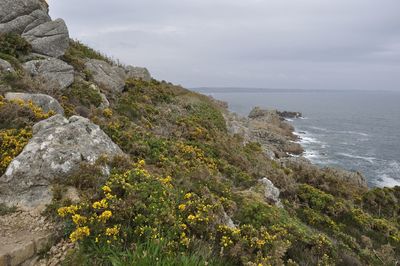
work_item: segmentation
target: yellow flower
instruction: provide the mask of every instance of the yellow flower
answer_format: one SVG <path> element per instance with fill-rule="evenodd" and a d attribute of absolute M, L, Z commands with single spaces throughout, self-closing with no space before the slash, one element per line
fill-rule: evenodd
<path fill-rule="evenodd" d="M 111 193 L 112 192 L 110 187 L 106 185 L 102 187 L 103 192 L 106 193 Z"/>
<path fill-rule="evenodd" d="M 60 217 L 64 217 L 68 214 L 70 214 L 74 215 L 79 209 L 79 207 L 75 205 L 72 205 L 68 207 L 62 207 L 57 210 L 58 214 Z"/>
<path fill-rule="evenodd" d="M 90 231 L 89 227 L 85 226 L 86 227 L 78 227 L 75 231 L 70 234 L 70 240 L 73 242 L 75 242 L 82 239 L 86 236 L 88 236 L 90 235 Z"/>
<path fill-rule="evenodd" d="M 166 184 L 171 182 L 172 180 L 171 176 L 168 176 L 162 179 L 161 180 L 162 183 Z"/>
<path fill-rule="evenodd" d="M 102 199 L 101 201 L 94 202 L 92 206 L 95 209 L 99 209 L 106 208 L 108 207 L 108 203 L 107 203 L 106 199 Z"/>
<path fill-rule="evenodd" d="M 103 221 L 101 222 L 106 222 L 107 220 L 111 218 L 112 214 L 112 212 L 108 210 L 104 211 L 98 218 L 98 220 Z"/>
<path fill-rule="evenodd" d="M 186 205 L 184 204 L 180 204 L 178 207 L 180 211 L 184 211 L 186 209 Z"/>
<path fill-rule="evenodd" d="M 260 239 L 256 241 L 257 246 L 260 248 L 264 246 L 266 242 L 264 241 L 266 240 L 260 240 Z"/>
<path fill-rule="evenodd" d="M 190 240 L 186 235 L 186 233 L 184 232 L 182 232 L 180 238 L 181 239 L 180 242 L 181 244 L 187 247 L 189 246 Z"/>
<path fill-rule="evenodd" d="M 233 242 L 228 236 L 222 236 L 221 241 L 222 242 L 220 242 L 222 246 L 226 247 L 234 243 Z"/>
<path fill-rule="evenodd" d="M 182 230 L 186 230 L 187 229 L 187 225 L 183 223 L 181 224 L 180 225 L 180 226 Z"/>
<path fill-rule="evenodd" d="M 106 193 L 106 199 L 111 200 L 115 198 L 116 196 L 109 193 Z"/>
<path fill-rule="evenodd" d="M 186 194 L 185 194 L 184 198 L 187 199 L 189 199 L 193 196 L 192 193 L 188 193 Z"/>
<path fill-rule="evenodd" d="M 78 214 L 76 214 L 72 216 L 72 218 L 73 222 L 77 225 L 81 225 L 86 223 L 87 222 L 87 218 Z"/>
<path fill-rule="evenodd" d="M 114 236 L 118 234 L 120 229 L 119 226 L 115 225 L 113 226 L 115 227 L 110 228 L 106 228 L 106 230 L 105 234 L 108 236 Z"/>
<path fill-rule="evenodd" d="M 103 115 L 108 118 L 110 118 L 113 114 L 112 110 L 109 108 L 105 108 L 103 111 Z"/>
<path fill-rule="evenodd" d="M 193 221 L 196 217 L 194 215 L 190 214 L 188 217 L 188 220 Z"/>
<path fill-rule="evenodd" d="M 144 166 L 145 164 L 145 159 L 144 161 L 143 159 L 139 161 L 138 164 L 140 166 Z"/>

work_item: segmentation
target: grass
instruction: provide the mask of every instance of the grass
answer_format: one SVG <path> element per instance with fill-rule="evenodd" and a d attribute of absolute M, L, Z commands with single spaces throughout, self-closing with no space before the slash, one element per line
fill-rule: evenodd
<path fill-rule="evenodd" d="M 0 216 L 2 216 L 10 214 L 16 212 L 18 210 L 16 206 L 9 207 L 2 203 L 0 203 Z"/>
<path fill-rule="evenodd" d="M 176 266 L 180 265 L 191 266 L 198 266 L 203 265 L 216 266 L 231 265 L 227 262 L 222 260 L 217 257 L 214 257 L 201 250 L 189 254 L 185 253 L 167 254 L 164 249 L 164 243 L 158 242 L 150 242 L 150 241 L 134 245 L 131 250 L 120 250 L 114 249 L 109 246 L 99 246 L 93 243 L 86 246 L 85 249 L 79 249 L 69 255 L 67 259 L 63 263 L 63 265 L 101 265 L 124 266 L 134 266 L 138 265 L 143 266 Z"/>

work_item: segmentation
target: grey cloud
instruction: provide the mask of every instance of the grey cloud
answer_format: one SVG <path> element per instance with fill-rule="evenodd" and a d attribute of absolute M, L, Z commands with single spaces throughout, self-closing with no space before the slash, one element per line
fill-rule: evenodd
<path fill-rule="evenodd" d="M 130 0 L 81 0 L 50 0 L 51 16 L 64 18 L 69 26 L 72 36 L 126 63 L 148 67 L 156 78 L 167 80 L 187 86 L 242 86 L 323 89 L 327 88 L 388 89 L 400 89 L 400 65 L 400 18 L 398 14 L 400 4 L 399 0 L 299 0 L 293 1 L 271 0 L 151 0 L 144 1 Z"/>

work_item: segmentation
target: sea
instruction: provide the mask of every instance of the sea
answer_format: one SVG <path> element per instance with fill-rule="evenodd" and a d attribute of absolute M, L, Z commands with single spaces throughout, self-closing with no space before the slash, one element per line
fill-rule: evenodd
<path fill-rule="evenodd" d="M 388 91 L 331 90 L 306 90 L 227 88 L 195 88 L 194 90 L 228 103 L 230 110 L 244 116 L 248 114 L 253 107 L 257 106 L 267 109 L 275 109 L 289 111 L 297 111 L 303 113 L 303 118 L 295 119 L 287 119 L 295 128 L 295 132 L 299 137 L 299 142 L 305 150 L 304 156 L 314 163 L 321 166 L 332 166 L 360 172 L 365 176 L 370 187 L 389 187 L 400 186 L 400 92 Z"/>

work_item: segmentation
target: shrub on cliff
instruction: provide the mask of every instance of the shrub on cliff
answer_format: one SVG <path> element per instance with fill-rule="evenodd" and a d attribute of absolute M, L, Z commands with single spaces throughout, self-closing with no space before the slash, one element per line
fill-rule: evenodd
<path fill-rule="evenodd" d="M 7 101 L 0 95 L 0 151 L 1 149 L 0 158 L 0 176 L 4 173 L 6 169 L 11 162 L 22 150 L 32 136 L 32 128 L 33 124 L 49 117 L 54 114 L 52 112 L 46 113 L 39 107 L 31 102 L 25 102 L 21 100 L 11 101 Z"/>
<path fill-rule="evenodd" d="M 16 58 L 20 58 L 21 56 L 29 54 L 31 51 L 31 45 L 23 38 L 19 35 L 14 33 L 7 33 L 5 34 L 0 34 L 0 53 L 8 55 Z"/>

